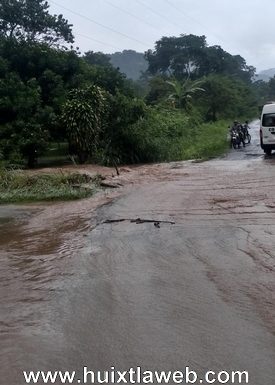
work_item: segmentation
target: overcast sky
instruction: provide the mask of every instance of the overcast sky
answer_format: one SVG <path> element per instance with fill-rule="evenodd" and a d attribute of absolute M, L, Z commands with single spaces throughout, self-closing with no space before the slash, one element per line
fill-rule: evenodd
<path fill-rule="evenodd" d="M 124 0 L 50 0 L 51 13 L 63 14 L 73 26 L 76 44 L 83 53 L 89 50 L 110 53 L 127 49 L 131 49 L 141 52 L 154 48 L 154 43 L 163 36 L 178 36 L 184 34 L 206 35 L 208 45 L 219 45 L 231 54 L 239 54 L 244 57 L 248 65 L 254 65 L 258 71 L 275 67 L 275 0 Z"/>

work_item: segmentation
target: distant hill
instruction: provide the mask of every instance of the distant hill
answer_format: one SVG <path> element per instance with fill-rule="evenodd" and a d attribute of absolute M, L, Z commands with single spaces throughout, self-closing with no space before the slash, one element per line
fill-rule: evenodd
<path fill-rule="evenodd" d="M 257 74 L 256 75 L 256 79 L 254 80 L 262 80 L 266 82 L 268 82 L 270 78 L 272 78 L 275 74 L 275 68 L 271 68 L 266 70 L 261 71 Z"/>
<path fill-rule="evenodd" d="M 142 71 L 146 71 L 148 66 L 147 62 L 144 57 L 144 53 L 139 53 L 133 50 L 125 50 L 121 52 L 116 52 L 112 54 L 109 54 L 111 64 L 115 67 L 119 67 L 120 71 L 125 74 L 129 78 L 135 80 L 139 79 Z"/>
<path fill-rule="evenodd" d="M 129 78 L 135 80 L 140 79 L 141 73 L 146 71 L 148 67 L 148 64 L 144 57 L 144 54 L 137 52 L 133 50 L 124 50 L 121 52 L 116 52 L 112 54 L 107 55 L 110 59 L 111 64 L 116 68 L 118 67 L 120 71 L 125 74 Z M 269 69 L 261 71 L 255 75 L 254 81 L 261 80 L 268 82 L 271 77 L 275 76 L 275 68 L 271 68 Z"/>

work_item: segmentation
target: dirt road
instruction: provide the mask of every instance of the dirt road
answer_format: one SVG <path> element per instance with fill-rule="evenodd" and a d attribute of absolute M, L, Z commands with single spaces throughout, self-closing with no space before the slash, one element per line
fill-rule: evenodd
<path fill-rule="evenodd" d="M 111 202 L 95 211 L 91 200 L 70 204 L 59 204 L 43 210 L 39 207 L 21 209 L 18 221 L 8 221 L 4 210 L 12 212 L 14 208 L 0 208 L 3 218 L 1 228 L 6 233 L 2 240 L 0 283 L 1 348 L 0 355 L 1 366 L 0 384 L 11 385 L 24 384 L 22 370 L 80 370 L 85 364 L 92 370 L 107 370 L 112 366 L 122 370 L 140 366 L 146 370 L 182 370 L 186 365 L 198 372 L 201 379 L 207 370 L 220 371 L 244 370 L 249 372 L 249 385 L 275 385 L 275 218 L 274 177 L 275 157 L 265 158 L 258 145 L 257 126 L 256 122 L 252 128 L 252 144 L 244 149 L 233 150 L 224 158 L 202 163 L 183 162 L 140 167 L 122 175 L 121 180 L 127 185 L 113 203 L 108 195 L 102 203 Z"/>

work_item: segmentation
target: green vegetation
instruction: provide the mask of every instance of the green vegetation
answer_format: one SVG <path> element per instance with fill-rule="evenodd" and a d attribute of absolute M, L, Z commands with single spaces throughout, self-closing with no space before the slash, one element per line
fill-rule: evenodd
<path fill-rule="evenodd" d="M 69 98 L 63 108 L 62 119 L 67 130 L 67 133 L 69 144 L 74 150 L 78 157 L 80 163 L 82 164 L 86 162 L 92 150 L 95 150 L 98 142 L 99 135 L 103 128 L 104 120 L 104 115 L 106 114 L 108 105 L 106 101 L 107 95 L 105 91 L 99 87 L 93 85 L 85 89 L 74 89 L 69 94 Z"/>
<path fill-rule="evenodd" d="M 186 112 L 178 110 L 151 108 L 147 113 L 146 118 L 137 122 L 132 126 L 129 135 L 132 150 L 137 162 L 153 162 L 172 161 L 190 159 L 194 158 L 205 159 L 220 155 L 225 152 L 228 147 L 227 138 L 226 140 L 227 127 L 225 122 L 221 121 L 213 123 L 203 123 L 199 124 L 191 119 Z"/>
<path fill-rule="evenodd" d="M 168 73 L 178 79 L 183 79 L 189 76 L 193 78 L 199 78 L 213 74 L 221 74 L 236 77 L 241 81 L 249 82 L 255 73 L 255 68 L 246 64 L 245 59 L 238 55 L 233 56 L 225 51 L 219 46 L 208 46 L 206 40 L 206 36 L 187 35 L 183 34 L 178 37 L 164 37 L 156 43 L 154 51 L 148 50 L 145 54 L 149 64 L 149 72 L 154 75 L 159 74 L 164 75 Z"/>
<path fill-rule="evenodd" d="M 70 174 L 57 173 L 45 174 L 40 174 L 30 175 L 23 171 L 14 171 L 0 170 L 0 203 L 39 201 L 64 200 L 69 200 L 83 198 L 91 196 L 95 191 L 98 185 L 97 177 L 93 179 L 85 175 L 76 173 Z"/>
<path fill-rule="evenodd" d="M 0 13 L 0 31 L 1 35 L 11 40 L 14 38 L 21 41 L 23 40 L 28 42 L 41 41 L 45 42 L 50 45 L 55 45 L 59 46 L 62 42 L 68 42 L 73 43 L 74 39 L 72 33 L 71 25 L 60 15 L 49 15 L 49 2 L 42 0 L 1 0 Z"/>
<path fill-rule="evenodd" d="M 177 160 L 192 158 L 207 158 L 221 154 L 226 148 L 226 132 L 228 124 L 236 119 L 247 119 L 258 116 L 258 108 L 267 100 L 275 99 L 275 77 L 267 83 L 260 81 L 253 83 L 255 68 L 247 64 L 244 58 L 238 55 L 231 55 L 219 46 L 208 46 L 205 36 L 183 35 L 176 37 L 162 37 L 155 45 L 154 49 L 145 53 L 146 64 L 135 51 L 124 51 L 123 55 L 118 54 L 108 55 L 90 50 L 83 55 L 71 45 L 74 40 L 71 24 L 60 15 L 50 15 L 47 0 L 3 0 L 0 5 L 0 164 L 5 167 L 34 167 L 52 162 L 72 161 L 81 163 L 95 162 L 116 167 L 120 164 L 131 163 Z M 118 68 L 116 60 L 133 60 L 135 56 L 143 73 L 138 81 L 129 80 Z M 71 189 L 70 196 L 81 193 Z M 21 185 L 23 198 L 25 189 Z"/>
<path fill-rule="evenodd" d="M 220 121 L 218 122 L 204 123 L 196 132 L 196 137 L 194 141 L 190 145 L 185 147 L 186 149 L 183 153 L 183 159 L 202 159 L 204 160 L 216 157 L 221 155 L 228 151 L 229 149 L 227 137 L 228 130 L 225 121 Z"/>

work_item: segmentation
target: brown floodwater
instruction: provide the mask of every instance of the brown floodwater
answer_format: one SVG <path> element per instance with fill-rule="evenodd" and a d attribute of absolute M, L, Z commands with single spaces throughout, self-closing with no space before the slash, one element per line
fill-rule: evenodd
<path fill-rule="evenodd" d="M 125 168 L 119 177 L 105 176 L 124 185 L 121 189 L 100 193 L 91 198 L 74 202 L 17 206 L 12 205 L 0 206 L 0 363 L 0 385 L 24 385 L 23 370 L 75 370 L 81 373 L 82 366 L 87 366 L 92 370 L 107 370 L 113 365 L 122 370 L 138 366 L 152 370 L 182 370 L 186 365 L 201 374 L 207 370 L 247 370 L 250 375 L 250 385 L 274 385 L 275 371 L 275 218 L 274 177 L 275 157 L 264 157 L 258 145 L 256 122 L 252 129 L 252 144 L 244 149 L 234 150 L 223 158 L 202 163 L 184 162 Z"/>

